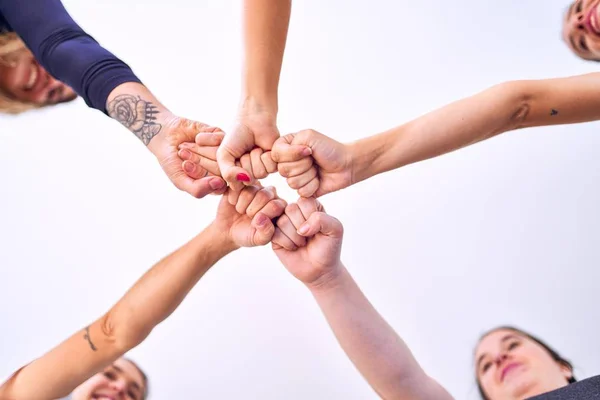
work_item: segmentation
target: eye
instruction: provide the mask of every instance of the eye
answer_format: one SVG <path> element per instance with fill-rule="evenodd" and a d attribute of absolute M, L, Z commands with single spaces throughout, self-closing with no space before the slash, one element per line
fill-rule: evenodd
<path fill-rule="evenodd" d="M 520 345 L 520 343 L 515 341 L 515 342 L 510 343 L 509 347 L 508 345 L 508 350 L 512 350 Z"/>
<path fill-rule="evenodd" d="M 128 396 L 132 399 L 137 400 L 137 397 L 135 392 L 131 390 L 129 391 L 128 392 Z"/>
<path fill-rule="evenodd" d="M 489 362 L 487 362 L 483 365 L 482 370 L 483 373 L 487 372 L 487 369 L 488 371 L 492 364 L 492 363 L 488 361 Z"/>
<path fill-rule="evenodd" d="M 116 375 L 112 372 L 110 371 L 108 371 L 104 373 L 105 377 L 109 379 L 110 380 L 114 380 L 116 379 Z"/>
<path fill-rule="evenodd" d="M 582 10 L 582 3 L 583 3 L 582 1 L 578 1 L 576 8 L 576 13 L 580 13 Z"/>

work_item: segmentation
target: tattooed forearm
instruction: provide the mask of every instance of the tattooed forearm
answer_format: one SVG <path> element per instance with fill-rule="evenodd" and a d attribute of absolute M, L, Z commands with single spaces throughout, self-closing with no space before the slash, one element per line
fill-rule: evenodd
<path fill-rule="evenodd" d="M 97 349 L 95 345 L 93 343 L 90 336 L 89 331 L 89 327 L 86 327 L 85 330 L 84 340 L 88 341 L 88 342 L 90 346 L 93 351 L 97 351 Z"/>
<path fill-rule="evenodd" d="M 141 97 L 132 95 L 119 95 L 109 102 L 107 109 L 110 116 L 118 121 L 134 133 L 145 145 L 149 144 L 153 137 L 157 135 L 161 130 L 162 126 L 156 122 L 156 116 L 160 111 L 151 102 L 143 100 Z"/>

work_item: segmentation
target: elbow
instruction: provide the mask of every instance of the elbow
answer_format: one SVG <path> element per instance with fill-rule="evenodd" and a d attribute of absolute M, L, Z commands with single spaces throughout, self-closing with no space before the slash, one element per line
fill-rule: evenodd
<path fill-rule="evenodd" d="M 153 329 L 145 326 L 138 321 L 133 314 L 133 312 L 125 313 L 121 310 L 117 311 L 111 310 L 101 319 L 101 328 L 105 339 L 119 354 L 124 354 L 136 347 L 144 341 Z"/>
<path fill-rule="evenodd" d="M 532 101 L 534 97 L 531 83 L 528 81 L 508 81 L 495 86 L 490 89 L 493 93 L 494 97 L 501 99 L 502 108 L 505 112 L 504 119 L 506 125 L 502 127 L 501 131 L 507 131 L 519 129 L 527 127 L 530 115 L 530 111 L 532 107 Z"/>

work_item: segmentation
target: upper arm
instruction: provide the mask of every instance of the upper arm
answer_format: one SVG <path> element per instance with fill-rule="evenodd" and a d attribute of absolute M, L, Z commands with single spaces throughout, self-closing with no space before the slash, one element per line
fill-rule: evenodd
<path fill-rule="evenodd" d="M 518 97 L 522 99 L 527 108 L 524 117 L 519 124 L 520 128 L 550 125 L 579 123 L 600 120 L 600 72 L 570 77 L 542 80 L 519 81 L 509 82 L 507 85 L 511 91 L 515 92 Z"/>
<path fill-rule="evenodd" d="M 22 1 L 0 0 L 0 12 L 15 32 L 20 36 L 42 66 L 53 76 L 73 88 L 90 106 L 104 112 L 107 99 L 111 91 L 122 83 L 131 82 L 141 83 L 126 64 L 101 46 L 72 19 L 60 0 L 28 0 L 25 8 Z"/>
<path fill-rule="evenodd" d="M 72 392 L 75 388 L 124 354 L 128 347 L 108 328 L 106 315 L 86 328 L 78 332 L 43 356 L 23 368 L 12 376 L 5 384 L 0 387 L 0 398 L 7 399 L 53 399 L 65 397 Z"/>

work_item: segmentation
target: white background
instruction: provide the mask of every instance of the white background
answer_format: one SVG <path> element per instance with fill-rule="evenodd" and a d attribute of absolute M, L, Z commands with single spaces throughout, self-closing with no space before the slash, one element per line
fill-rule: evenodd
<path fill-rule="evenodd" d="M 516 324 L 540 336 L 574 361 L 580 378 L 600 373 L 598 312 L 600 168 L 598 123 L 517 131 L 452 154 L 392 172 L 322 199 L 329 212 L 345 224 L 344 262 L 369 298 L 409 345 L 425 370 L 460 399 L 476 399 L 472 354 L 478 335 L 497 324 Z M 75 104 L 0 119 L 0 361 L 0 376 L 7 375 L 106 312 L 149 266 L 199 232 L 213 217 L 217 199 L 196 200 L 172 187 L 149 152 L 130 132 L 78 100 Z M 280 130 L 285 133 L 311 127 L 345 142 L 386 130 L 452 101 L 506 80 L 568 76 L 597 70 L 598 64 L 578 61 L 560 40 L 560 23 L 567 1 L 412 1 L 304 0 L 295 2 L 280 90 Z M 130 355 L 149 372 L 153 399 L 367 399 L 376 397 L 338 347 L 308 290 L 293 280 L 267 247 L 240 251 L 220 262 L 197 286 L 181 307 Z M 90 34 L 129 64 L 153 92 L 174 112 L 227 128 L 237 106 L 241 57 L 240 0 L 102 1 L 67 0 L 67 9 Z M 296 197 L 273 178 L 288 201 Z"/>

